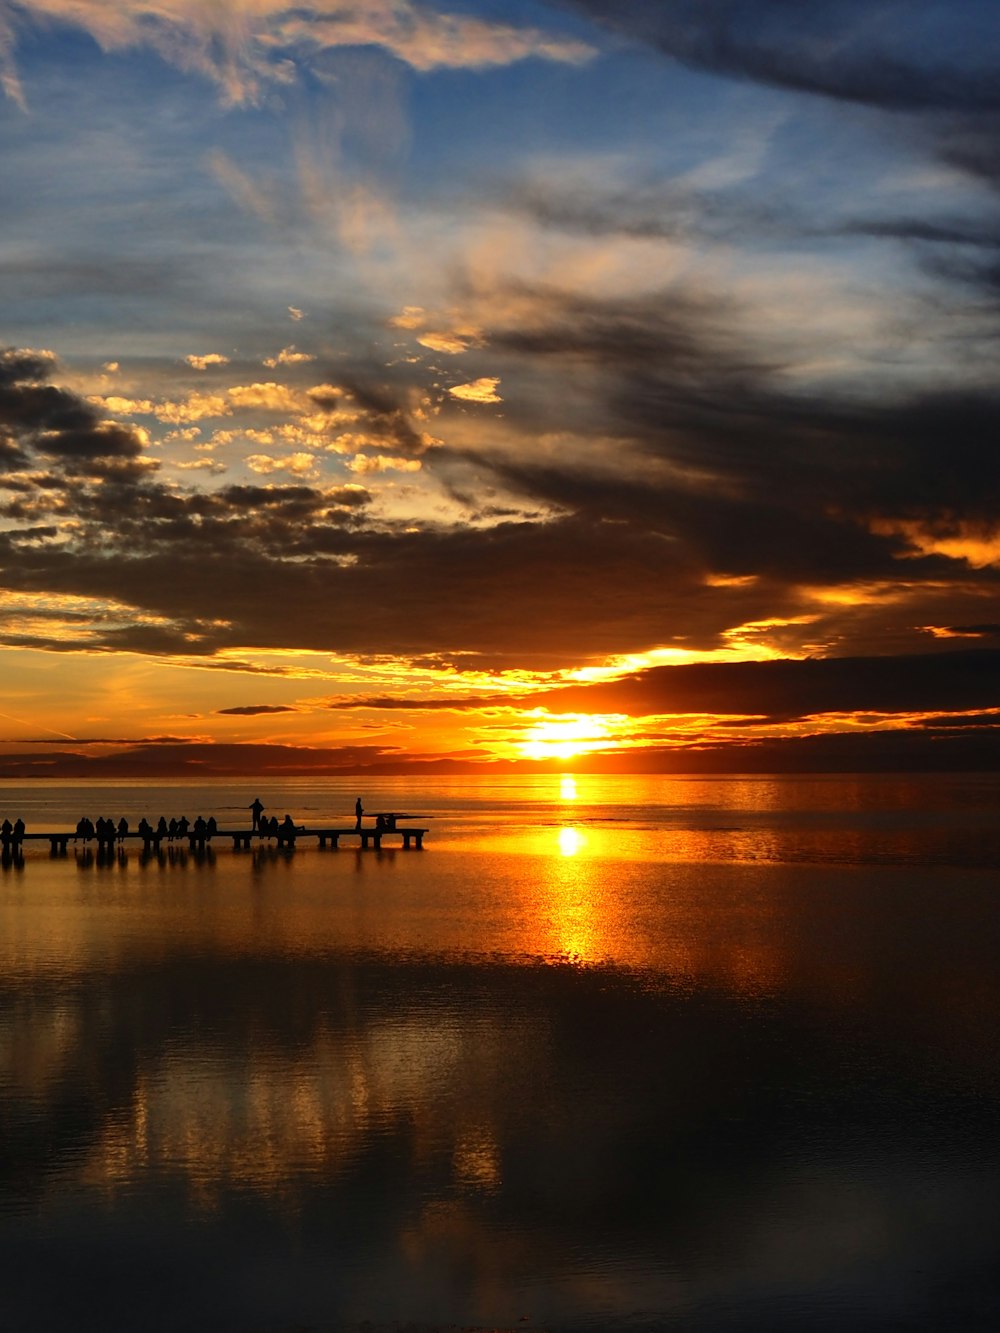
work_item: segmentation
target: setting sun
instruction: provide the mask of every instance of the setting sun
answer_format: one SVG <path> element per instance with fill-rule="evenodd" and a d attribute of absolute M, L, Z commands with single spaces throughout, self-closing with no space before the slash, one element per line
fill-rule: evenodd
<path fill-rule="evenodd" d="M 614 744 L 613 724 L 620 720 L 611 715 L 574 714 L 552 719 L 539 720 L 528 728 L 519 744 L 520 752 L 529 759 L 553 759 L 568 760 Z"/>

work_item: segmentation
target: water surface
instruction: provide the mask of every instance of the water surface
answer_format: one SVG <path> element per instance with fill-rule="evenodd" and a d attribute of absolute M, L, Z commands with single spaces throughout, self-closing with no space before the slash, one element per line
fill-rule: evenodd
<path fill-rule="evenodd" d="M 255 847 L 100 856 L 80 846 L 61 859 L 37 843 L 0 878 L 0 1329 L 354 1329 L 364 1321 L 562 1329 L 994 1329 L 1000 1324 L 998 1151 L 997 778 L 608 779 L 370 784 L 366 807 L 416 809 L 431 828 L 424 851 Z M 72 827 L 81 814 L 243 817 L 257 790 L 235 787 L 0 787 L 0 803 L 34 827 Z M 261 789 L 269 808 L 307 823 L 350 812 L 356 792 L 341 781 Z"/>

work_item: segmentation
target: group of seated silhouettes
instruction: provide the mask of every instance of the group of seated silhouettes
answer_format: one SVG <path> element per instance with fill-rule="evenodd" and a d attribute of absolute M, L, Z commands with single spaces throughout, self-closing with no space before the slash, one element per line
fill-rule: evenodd
<path fill-rule="evenodd" d="M 296 835 L 301 829 L 295 825 L 290 814 L 286 814 L 283 820 L 279 823 L 277 816 L 266 817 L 262 815 L 259 820 L 257 831 L 260 838 L 277 839 L 283 842 L 294 842 Z"/>
<path fill-rule="evenodd" d="M 137 833 L 145 842 L 191 838 L 201 841 L 208 841 L 217 831 L 217 822 L 213 816 L 206 820 L 200 816 L 192 823 L 185 817 L 167 819 L 161 815 L 155 827 L 144 817 L 137 824 Z M 76 827 L 75 843 L 79 838 L 85 842 L 95 838 L 101 845 L 121 844 L 130 831 L 128 820 L 124 816 L 116 822 L 110 818 L 98 818 L 95 822 L 86 817 L 81 818 Z"/>
<path fill-rule="evenodd" d="M 25 823 L 20 817 L 13 823 L 6 817 L 0 825 L 0 842 L 5 850 L 14 847 L 20 847 L 25 831 Z"/>

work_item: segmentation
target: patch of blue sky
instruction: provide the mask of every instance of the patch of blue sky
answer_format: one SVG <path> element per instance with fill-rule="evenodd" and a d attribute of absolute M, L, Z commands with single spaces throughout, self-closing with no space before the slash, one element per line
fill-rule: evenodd
<path fill-rule="evenodd" d="M 429 77 L 412 76 L 411 101 L 415 127 L 412 167 L 418 179 L 433 182 L 466 173 L 508 175 L 532 159 L 600 157 L 619 152 L 657 159 L 674 170 L 691 169 L 732 127 L 726 111 L 733 98 L 731 86 L 714 77 L 686 70 L 642 49 L 602 53 L 585 66 L 556 65 L 535 60 L 492 71 L 445 71 Z"/>

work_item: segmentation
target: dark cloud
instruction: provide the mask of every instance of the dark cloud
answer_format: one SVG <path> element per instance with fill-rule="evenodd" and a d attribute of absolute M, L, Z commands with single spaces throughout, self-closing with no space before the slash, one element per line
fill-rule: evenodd
<path fill-rule="evenodd" d="M 185 737 L 166 735 L 146 737 L 114 737 L 98 736 L 70 738 L 66 736 L 58 738 L 48 737 L 20 738 L 16 740 L 6 739 L 5 743 L 11 744 L 53 747 L 57 746 L 64 747 L 68 740 L 75 748 L 83 748 L 113 746 L 141 749 L 148 746 L 186 746 L 200 744 Z M 45 763 L 50 759 L 47 755 Z"/>
<path fill-rule="evenodd" d="M 950 717 L 938 715 L 930 718 L 916 720 L 915 725 L 925 729 L 986 728 L 1000 731 L 1000 712 L 992 713 L 968 714 Z"/>
<path fill-rule="evenodd" d="M 408 754 L 375 745 L 320 748 L 284 745 L 228 745 L 144 740 L 112 754 L 81 754 L 87 742 L 73 742 L 39 756 L 26 751 L 0 757 L 0 777 L 23 779 L 42 777 L 49 781 L 61 777 L 87 781 L 105 778 L 171 777 L 202 780 L 207 777 L 283 776 L 356 775 L 486 774 L 557 772 L 565 770 L 565 761 L 496 760 L 468 750 L 445 755 Z M 700 740 L 694 743 L 595 753 L 573 761 L 576 771 L 642 773 L 754 773 L 968 771 L 995 772 L 1000 761 L 1000 726 L 954 726 L 951 720 L 940 725 L 782 738 L 749 738 L 744 742 Z"/>
<path fill-rule="evenodd" d="M 967 712 L 973 708 L 1000 707 L 1000 652 L 978 651 L 873 658 L 841 658 L 682 665 L 655 668 L 610 682 L 561 686 L 528 694 L 455 699 L 435 695 L 415 701 L 402 696 L 343 696 L 326 702 L 333 709 L 441 710 L 542 707 L 554 713 L 615 712 L 637 717 L 695 714 L 724 714 L 732 720 L 716 724 L 727 727 L 772 725 L 824 714 L 932 712 L 936 715 L 919 721 L 921 727 L 1000 726 L 1000 715 Z M 656 737 L 644 731 L 646 741 Z"/>
<path fill-rule="evenodd" d="M 156 465 L 141 459 L 143 443 L 133 429 L 104 419 L 97 409 L 78 395 L 47 383 L 54 366 L 51 358 L 35 352 L 8 348 L 0 351 L 0 441 L 7 441 L 3 451 L 9 468 L 13 459 L 20 467 L 33 461 L 33 455 L 64 462 L 68 474 L 132 481 Z"/>
<path fill-rule="evenodd" d="M 540 453 L 495 449 L 461 454 L 462 466 L 484 470 L 506 489 L 593 524 L 597 542 L 588 561 L 595 584 L 611 582 L 625 600 L 632 594 L 628 574 L 615 575 L 615 550 L 623 539 L 613 524 L 649 538 L 648 557 L 678 592 L 715 573 L 758 578 L 763 586 L 739 599 L 750 621 L 769 598 L 773 617 L 793 613 L 797 587 L 879 582 L 907 586 L 977 588 L 996 605 L 997 570 L 972 568 L 957 558 L 922 553 L 906 534 L 916 530 L 942 538 L 989 534 L 997 518 L 996 496 L 1000 491 L 1000 396 L 991 390 L 902 390 L 878 401 L 790 388 L 778 369 L 746 355 L 727 325 L 725 305 L 675 300 L 666 291 L 640 300 L 592 299 L 536 291 L 530 328 L 490 330 L 490 344 L 549 368 L 565 390 L 551 397 L 552 417 L 533 420 L 535 431 L 573 428 L 579 443 L 604 435 L 619 441 L 615 457 L 581 448 Z M 444 472 L 460 457 L 456 452 L 436 457 L 431 466 Z"/>
<path fill-rule="evenodd" d="M 294 707 L 283 705 L 250 705 L 225 708 L 216 710 L 217 715 L 246 716 L 255 716 L 286 713 L 292 713 L 300 711 Z"/>
<path fill-rule="evenodd" d="M 490 343 L 524 357 L 546 360 L 569 384 L 580 385 L 582 412 L 590 416 L 592 430 L 630 439 L 643 451 L 697 479 L 684 487 L 688 499 L 699 485 L 706 497 L 723 506 L 761 499 L 814 521 L 818 513 L 909 516 L 954 513 L 993 520 L 1000 477 L 1000 456 L 992 444 L 1000 432 L 1000 395 L 992 390 L 938 389 L 890 393 L 877 402 L 787 388 L 781 372 L 793 367 L 752 355 L 733 326 L 738 312 L 704 298 L 694 302 L 667 290 L 632 299 L 595 299 L 551 290 L 536 293 L 531 329 L 500 327 L 490 331 Z M 574 460 L 563 468 L 568 491 L 597 481 L 580 476 L 580 463 Z M 558 501 L 538 469 L 542 495 Z M 560 398 L 550 428 L 567 408 Z"/>
<path fill-rule="evenodd" d="M 1000 728 L 916 728 L 908 729 L 882 729 L 797 737 L 699 742 L 695 744 L 588 756 L 586 771 L 629 773 L 837 773 L 882 772 L 893 773 L 975 771 L 995 772 L 1000 762 Z M 975 860 L 976 852 L 970 849 L 970 859 Z"/>
<path fill-rule="evenodd" d="M 802 198 L 764 201 L 747 190 L 698 191 L 689 186 L 666 184 L 613 191 L 596 182 L 575 186 L 547 183 L 510 183 L 496 205 L 530 216 L 536 224 L 578 234 L 682 241 L 701 246 L 707 241 L 733 246 L 819 245 L 847 240 L 871 240 L 905 247 L 919 271 L 946 285 L 956 297 L 967 300 L 970 292 L 994 308 L 1000 291 L 1000 212 L 994 210 L 936 219 L 904 212 L 888 212 L 883 216 L 830 216 L 829 208 L 818 214 Z M 1000 187 L 1000 174 L 973 170 L 972 159 L 960 161 L 954 146 L 942 145 L 940 133 L 927 132 L 921 153 L 982 176 Z M 1000 330 L 995 326 L 979 336 L 1000 341 Z M 1000 117 L 993 134 L 1000 134 Z"/>
<path fill-rule="evenodd" d="M 679 486 L 651 485 L 493 461 L 494 474 L 535 494 L 555 497 L 571 512 L 551 521 L 508 522 L 484 530 L 367 528 L 353 511 L 330 506 L 323 491 L 299 486 L 267 493 L 267 504 L 251 505 L 245 492 L 182 495 L 148 482 L 133 487 L 120 510 L 78 488 L 53 492 L 60 516 L 79 520 L 70 543 L 41 542 L 0 534 L 8 590 L 104 598 L 143 609 L 133 624 L 92 619 L 77 644 L 60 634 L 49 646 L 62 652 L 78 647 L 203 656 L 248 645 L 453 659 L 459 669 L 479 663 L 546 670 L 656 645 L 708 650 L 723 647 L 732 626 L 802 616 L 798 579 L 833 585 L 840 579 L 927 579 L 932 601 L 941 585 L 950 591 L 947 617 L 926 601 L 871 613 L 871 633 L 890 648 L 889 631 L 925 638 L 923 626 L 981 614 L 994 573 L 963 571 L 956 585 L 955 562 L 937 557 L 900 561 L 900 539 L 874 536 L 851 519 L 780 501 L 778 485 L 766 500 L 762 484 L 742 502 Z M 713 569 L 746 574 L 746 582 L 709 586 L 706 578 Z M 795 630 L 788 645 L 794 651 L 804 635 L 825 634 L 814 604 L 815 629 Z M 825 614 L 858 622 L 861 612 L 832 608 Z M 29 642 L 42 646 L 42 632 L 35 628 Z M 22 632 L 6 642 L 28 642 Z"/>
<path fill-rule="evenodd" d="M 706 663 L 656 668 L 609 683 L 568 686 L 533 695 L 531 701 L 554 712 L 619 712 L 635 716 L 674 714 L 727 714 L 786 720 L 828 713 L 962 712 L 974 709 L 1000 708 L 1000 651 L 980 650 L 894 657 L 840 658 L 733 663 Z"/>
<path fill-rule="evenodd" d="M 118 743 L 125 747 L 110 754 L 78 754 L 72 747 L 86 748 L 87 742 L 62 743 L 64 748 L 47 751 L 42 757 L 25 752 L 0 756 L 0 777 L 43 777 L 49 780 L 59 776 L 78 778 L 166 776 L 177 777 L 244 777 L 249 773 L 261 776 L 268 774 L 312 774 L 369 771 L 387 771 L 407 765 L 391 748 L 373 745 L 316 748 L 277 744 L 209 744 L 168 739 Z"/>
<path fill-rule="evenodd" d="M 994 56 L 1000 45 L 1000 23 L 995 6 L 980 0 L 826 0 L 824 4 L 801 5 L 792 0 L 562 0 L 565 5 L 623 35 L 646 44 L 683 63 L 699 69 L 788 89 L 896 111 L 997 111 L 1000 107 L 1000 88 L 995 77 Z"/>
<path fill-rule="evenodd" d="M 372 696 L 339 696 L 326 701 L 323 706 L 332 710 L 351 710 L 366 709 L 396 711 L 464 711 L 497 708 L 514 707 L 525 702 L 525 697 L 513 698 L 500 695 L 489 696 L 425 697 L 417 699 L 384 695 Z"/>
<path fill-rule="evenodd" d="M 947 627 L 948 633 L 957 636 L 982 637 L 1000 637 L 1000 623 L 983 623 L 985 624 L 961 625 Z"/>
<path fill-rule="evenodd" d="M 670 622 L 683 620 L 685 635 L 713 644 L 732 621 L 734 593 L 697 610 L 702 583 L 659 538 L 637 529 L 607 529 L 586 519 L 547 524 L 508 524 L 486 531 L 353 531 L 323 523 L 262 526 L 254 514 L 243 523 L 235 519 L 190 525 L 195 538 L 185 540 L 188 523 L 122 523 L 112 550 L 93 542 L 85 549 L 23 547 L 9 565 L 8 587 L 114 599 L 142 607 L 159 621 L 97 630 L 105 647 L 154 652 L 206 653 L 247 644 L 367 654 L 486 653 L 523 664 L 537 658 L 563 666 L 593 652 L 608 654 L 671 637 Z M 763 614 L 766 598 L 753 593 L 752 612 Z"/>
<path fill-rule="evenodd" d="M 523 286 L 497 291 L 495 327 L 486 330 L 490 356 L 523 388 L 504 406 L 516 440 L 567 435 L 566 449 L 435 449 L 424 455 L 429 472 L 490 514 L 490 523 L 467 529 L 392 523 L 372 514 L 371 492 L 357 486 L 228 485 L 212 491 L 183 491 L 131 470 L 145 468 L 136 438 L 123 427 L 105 425 L 90 404 L 49 384 L 52 360 L 30 353 L 5 353 L 0 408 L 15 450 L 49 458 L 44 470 L 15 477 L 4 513 L 24 526 L 0 535 L 8 589 L 112 599 L 142 609 L 134 624 L 91 623 L 77 642 L 55 637 L 47 646 L 203 656 L 251 645 L 411 657 L 440 653 L 460 663 L 548 669 L 660 645 L 708 651 L 728 646 L 733 627 L 771 624 L 770 643 L 826 651 L 853 642 L 857 651 L 903 651 L 934 625 L 988 620 L 997 602 L 997 571 L 938 554 L 921 554 L 905 534 L 915 527 L 941 538 L 990 533 L 1000 489 L 1000 395 L 990 389 L 901 391 L 879 399 L 811 391 L 776 358 L 749 350 L 746 316 L 731 299 L 664 290 L 637 297 L 597 297 Z M 407 387 L 352 373 L 346 390 L 407 447 Z M 817 605 L 803 590 L 847 584 L 899 589 L 873 610 Z M 12 630 L 7 643 L 45 644 L 44 630 Z M 537 517 L 496 521 L 521 496 Z M 512 304 L 526 315 L 514 324 L 500 317 Z"/>
<path fill-rule="evenodd" d="M 337 392 L 333 393 L 316 390 L 311 390 L 309 396 L 321 410 L 332 411 L 342 405 L 345 395 L 363 412 L 365 428 L 386 442 L 387 446 L 405 455 L 420 456 L 428 446 L 423 433 L 413 425 L 411 408 L 406 385 L 376 378 L 357 369 L 345 371 L 341 368 L 337 373 Z"/>
<path fill-rule="evenodd" d="M 988 185 L 995 190 L 1000 189 L 1000 114 L 994 109 L 989 114 L 976 117 L 952 116 L 938 132 L 935 141 L 937 151 L 942 160 Z"/>
<path fill-rule="evenodd" d="M 901 534 L 902 520 L 934 523 L 940 536 L 993 522 L 999 482 L 1000 395 L 929 392 L 887 403 L 833 401 L 784 387 L 779 366 L 745 351 L 729 303 L 657 293 L 642 299 L 596 299 L 521 287 L 533 318 L 489 331 L 493 354 L 540 378 L 547 393 L 511 409 L 511 420 L 527 434 L 566 428 L 596 447 L 540 455 L 439 449 L 427 455 L 429 467 L 447 482 L 451 469 L 495 510 L 495 492 L 524 495 L 541 516 L 468 529 L 394 524 L 369 517 L 371 494 L 360 486 L 232 485 L 205 492 L 171 489 L 152 476 L 117 475 L 112 465 L 138 463 L 128 431 L 104 426 L 89 405 L 46 384 L 52 362 L 30 354 L 6 354 L 3 402 L 27 449 L 57 422 L 68 452 L 47 471 L 17 478 L 5 512 L 27 526 L 0 535 L 8 589 L 112 599 L 142 609 L 134 624 L 92 622 L 76 643 L 60 634 L 48 646 L 208 656 L 220 648 L 289 647 L 362 654 L 457 655 L 455 660 L 547 669 L 655 646 L 718 650 L 734 626 L 812 617 L 813 629 L 788 631 L 789 645 L 840 643 L 849 613 L 804 602 L 801 587 L 878 582 L 909 589 L 897 610 L 871 613 L 863 646 L 898 651 L 930 624 L 980 620 L 996 593 L 996 574 L 941 555 L 918 555 Z M 94 447 L 87 464 L 107 480 L 99 487 L 67 472 Z M 45 644 L 43 630 L 9 632 L 7 643 Z M 391 416 L 398 395 L 371 392 L 370 401 Z M 930 608 L 943 586 L 952 593 L 946 617 Z M 37 538 L 67 523 L 63 541 Z M 609 434 L 619 443 L 612 457 L 600 442 Z M 97 449 L 121 449 L 122 457 L 96 457 Z"/>

